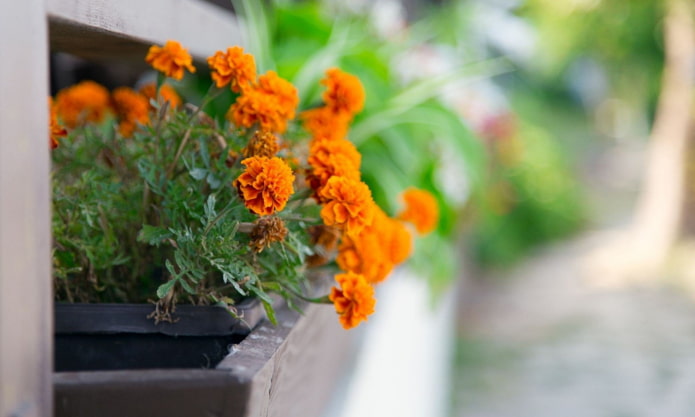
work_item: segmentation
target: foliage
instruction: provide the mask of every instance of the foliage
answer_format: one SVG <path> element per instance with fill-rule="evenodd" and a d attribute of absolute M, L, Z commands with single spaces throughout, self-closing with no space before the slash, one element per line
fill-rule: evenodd
<path fill-rule="evenodd" d="M 363 155 L 362 167 L 363 179 L 370 187 L 377 202 L 389 213 L 395 213 L 398 191 L 411 185 L 431 192 L 437 199 L 440 209 L 440 220 L 436 231 L 417 242 L 411 265 L 427 278 L 436 292 L 446 289 L 456 275 L 458 254 L 455 243 L 460 231 L 460 214 L 470 191 L 465 189 L 447 190 L 441 178 L 449 171 L 461 172 L 475 188 L 481 185 L 477 180 L 484 170 L 485 156 L 482 144 L 456 112 L 442 102 L 441 98 L 449 85 L 471 79 L 489 76 L 505 69 L 501 62 L 475 62 L 439 75 L 422 74 L 414 80 L 404 80 L 403 69 L 399 62 L 403 55 L 430 41 L 420 29 L 406 30 L 386 39 L 379 33 L 366 14 L 336 10 L 320 2 L 275 2 L 273 7 L 264 8 L 251 1 L 237 1 L 234 6 L 253 21 L 249 24 L 251 44 L 263 49 L 268 62 L 276 66 L 307 94 L 300 96 L 303 104 L 313 107 L 321 95 L 316 82 L 328 67 L 337 66 L 357 75 L 364 84 L 367 95 L 364 110 L 356 116 L 348 135 Z M 258 33 L 255 28 L 264 28 L 263 33 Z"/>
<path fill-rule="evenodd" d="M 195 303 L 230 305 L 245 297 L 259 297 L 273 321 L 271 292 L 283 296 L 290 304 L 298 298 L 315 302 L 334 303 L 344 327 L 353 327 L 373 312 L 373 286 L 378 282 L 351 266 L 342 269 L 351 274 L 350 288 L 333 288 L 331 296 L 311 298 L 310 270 L 326 265 L 335 271 L 333 259 L 342 253 L 337 241 L 350 239 L 357 244 L 368 232 L 390 239 L 394 233 L 409 242 L 412 237 L 404 222 L 380 215 L 369 189 L 359 181 L 359 162 L 340 171 L 337 166 L 317 166 L 315 150 L 346 139 L 326 139 L 296 122 L 297 89 L 271 71 L 256 77 L 252 57 L 233 47 L 208 60 L 213 74 L 220 74 L 199 105 L 179 105 L 163 75 L 179 76 L 190 60 L 169 59 L 167 55 L 188 53 L 173 41 L 161 48 L 153 47 L 148 58 L 161 73 L 148 101 L 145 93 L 128 89 L 123 101 L 113 95 L 110 103 L 93 101 L 96 91 L 101 98 L 103 87 L 83 84 L 59 92 L 52 108 L 52 123 L 64 122 L 70 114 L 77 121 L 66 138 L 53 138 L 58 146 L 53 150 L 53 214 L 55 290 L 57 300 L 96 302 L 142 302 L 157 297 L 161 313 L 156 319 L 166 319 L 177 298 Z M 359 112 L 360 102 L 347 109 L 332 107 L 344 101 L 349 89 L 336 85 L 337 96 L 324 98 L 329 117 L 346 123 L 353 115 L 339 112 Z M 229 93 L 229 82 L 234 101 L 225 118 L 214 119 L 203 110 L 220 95 Z M 376 252 L 382 264 L 390 268 L 406 259 L 410 247 L 390 247 Z M 336 69 L 338 76 L 338 84 L 354 79 Z M 344 187 L 337 191 L 325 191 L 340 180 Z M 322 168 L 321 181 L 310 181 Z M 359 200 L 351 199 L 358 189 L 363 194 Z M 349 88 L 361 89 L 358 79 Z"/>
<path fill-rule="evenodd" d="M 565 77 L 572 66 L 581 60 L 589 59 L 598 63 L 607 74 L 610 82 L 611 93 L 635 103 L 639 107 L 653 106 L 659 90 L 661 69 L 663 65 L 663 51 L 661 30 L 665 1 L 659 0 L 554 2 L 550 0 L 527 0 L 517 13 L 527 18 L 537 27 L 542 55 L 535 60 L 532 71 L 547 81 L 558 83 Z"/>
<path fill-rule="evenodd" d="M 474 258 L 484 266 L 507 266 L 541 244 L 566 236 L 581 226 L 585 210 L 578 187 L 568 169 L 568 162 L 563 158 L 559 147 L 545 131 L 524 121 L 515 135 L 497 140 L 491 144 L 494 164 L 488 179 L 489 185 L 479 197 L 481 209 L 476 212 L 471 237 Z"/>

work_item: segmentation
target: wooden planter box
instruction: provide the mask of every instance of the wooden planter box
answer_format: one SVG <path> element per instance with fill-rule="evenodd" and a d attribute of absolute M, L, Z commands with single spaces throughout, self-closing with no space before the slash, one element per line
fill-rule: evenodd
<path fill-rule="evenodd" d="M 277 310 L 278 325 L 274 326 L 264 319 L 239 343 L 232 345 L 231 352 L 213 369 L 157 369 L 56 372 L 54 374 L 54 416 L 86 417 L 189 416 L 249 417 L 254 416 L 319 416 L 331 397 L 335 384 L 344 370 L 352 345 L 351 333 L 341 329 L 332 306 L 322 305 L 306 305 L 302 315 L 281 305 Z"/>
<path fill-rule="evenodd" d="M 210 368 L 216 366 L 227 354 L 230 346 L 241 342 L 264 317 L 263 307 L 258 299 L 248 299 L 236 306 L 236 318 L 218 306 L 178 305 L 174 315 L 176 323 L 164 322 L 155 323 L 154 319 L 148 317 L 154 309 L 152 304 L 81 304 L 57 303 L 55 307 L 54 369 L 59 372 L 76 371 L 169 368 Z"/>

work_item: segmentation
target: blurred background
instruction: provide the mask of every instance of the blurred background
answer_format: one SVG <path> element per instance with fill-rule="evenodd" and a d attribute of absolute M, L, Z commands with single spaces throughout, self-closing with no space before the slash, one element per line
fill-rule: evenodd
<path fill-rule="evenodd" d="M 355 118 L 348 136 L 363 154 L 362 172 L 378 203 L 390 214 L 396 213 L 399 192 L 411 185 L 431 191 L 439 201 L 441 217 L 437 231 L 418 241 L 414 257 L 378 289 L 377 314 L 355 332 L 358 346 L 325 416 L 588 417 L 695 416 L 695 246 L 693 242 L 695 201 L 692 129 L 695 56 L 694 4 L 687 0 L 292 0 L 214 2 L 245 17 L 245 42 L 257 60 L 259 73 L 272 68 L 303 92 L 301 108 L 320 101 L 320 80 L 327 68 L 337 66 L 360 77 L 368 94 L 364 111 Z M 70 67 L 72 72 L 53 71 L 52 91 L 86 77 L 110 86 L 135 83 L 142 66 L 95 68 L 63 53 L 51 56 L 53 68 Z M 176 86 L 191 102 L 206 92 L 210 80 L 202 76 Z"/>
<path fill-rule="evenodd" d="M 692 2 L 675 0 L 599 0 L 337 1 L 277 3 L 269 17 L 272 49 L 278 67 L 301 81 L 329 61 L 359 75 L 368 91 L 367 107 L 348 134 L 365 156 L 366 178 L 384 205 L 393 200 L 389 191 L 410 182 L 436 193 L 444 210 L 437 235 L 419 244 L 415 261 L 393 275 L 380 291 L 379 312 L 362 331 L 362 348 L 329 416 L 404 416 L 516 417 L 569 416 L 695 416 L 695 328 L 693 294 L 695 275 L 691 216 L 693 205 L 691 128 L 695 37 Z"/>

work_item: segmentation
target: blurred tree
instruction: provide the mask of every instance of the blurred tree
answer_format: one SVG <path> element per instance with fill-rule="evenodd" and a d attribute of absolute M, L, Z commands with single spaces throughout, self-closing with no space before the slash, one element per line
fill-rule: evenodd
<path fill-rule="evenodd" d="M 561 2 L 549 0 L 528 0 L 524 12 L 537 22 L 547 54 L 539 67 L 550 76 L 562 74 L 575 59 L 586 55 L 601 62 L 610 79 L 611 90 L 607 94 L 619 97 L 640 107 L 639 100 L 646 101 L 655 108 L 641 190 L 631 226 L 589 257 L 590 273 L 604 282 L 621 283 L 632 280 L 649 280 L 658 277 L 677 244 L 695 233 L 695 197 L 692 149 L 693 129 L 693 98 L 695 55 L 695 28 L 693 22 L 693 4 L 687 0 L 638 0 L 626 1 L 580 0 Z"/>
<path fill-rule="evenodd" d="M 596 272 L 607 271 L 619 282 L 627 280 L 651 280 L 656 278 L 676 245 L 693 234 L 693 185 L 695 178 L 688 170 L 694 159 L 688 156 L 688 149 L 692 148 L 693 130 L 693 99 L 695 52 L 695 27 L 693 21 L 693 5 L 687 0 L 669 0 L 664 2 L 666 7 L 663 28 L 665 60 L 661 80 L 661 87 L 649 144 L 641 194 L 636 206 L 633 222 L 628 230 L 592 260 L 593 266 L 599 268 Z"/>

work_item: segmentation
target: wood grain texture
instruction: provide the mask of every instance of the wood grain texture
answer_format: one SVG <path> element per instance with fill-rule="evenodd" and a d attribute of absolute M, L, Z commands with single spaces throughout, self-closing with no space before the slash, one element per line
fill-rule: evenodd
<path fill-rule="evenodd" d="M 199 61 L 219 50 L 234 45 L 245 45 L 237 18 L 230 12 L 211 4 L 197 0 L 121 0 L 117 1 L 103 0 L 46 0 L 50 25 L 51 50 L 71 53 L 89 59 L 104 61 L 112 60 L 141 62 L 150 44 L 161 44 L 170 39 L 179 41 Z"/>
<path fill-rule="evenodd" d="M 124 417 L 149 417 L 156 416 L 179 417 L 234 417 L 240 415 L 248 396 L 248 385 L 236 380 L 226 372 L 215 370 L 186 369 L 182 370 L 111 371 L 59 373 L 54 376 L 56 388 L 55 417 Z"/>
<path fill-rule="evenodd" d="M 337 381 L 345 371 L 346 359 L 354 347 L 351 333 L 341 328 L 332 306 L 312 305 L 305 306 L 304 315 L 300 319 L 296 312 L 285 310 L 280 313 L 278 326 L 263 324 L 241 343 L 236 351 L 218 365 L 218 369 L 229 369 L 234 376 L 242 379 L 251 377 L 251 386 L 249 396 L 249 406 L 243 416 L 248 417 L 300 417 L 320 416 L 332 394 Z"/>
<path fill-rule="evenodd" d="M 46 17 L 43 0 L 28 0 L 19 2 L 0 2 L 0 39 L 4 39 L 0 48 L 0 77 L 0 416 L 43 417 L 50 416 L 52 405 L 51 371 L 52 367 L 51 347 L 52 343 L 50 256 L 50 210 L 48 112 L 48 50 Z"/>

